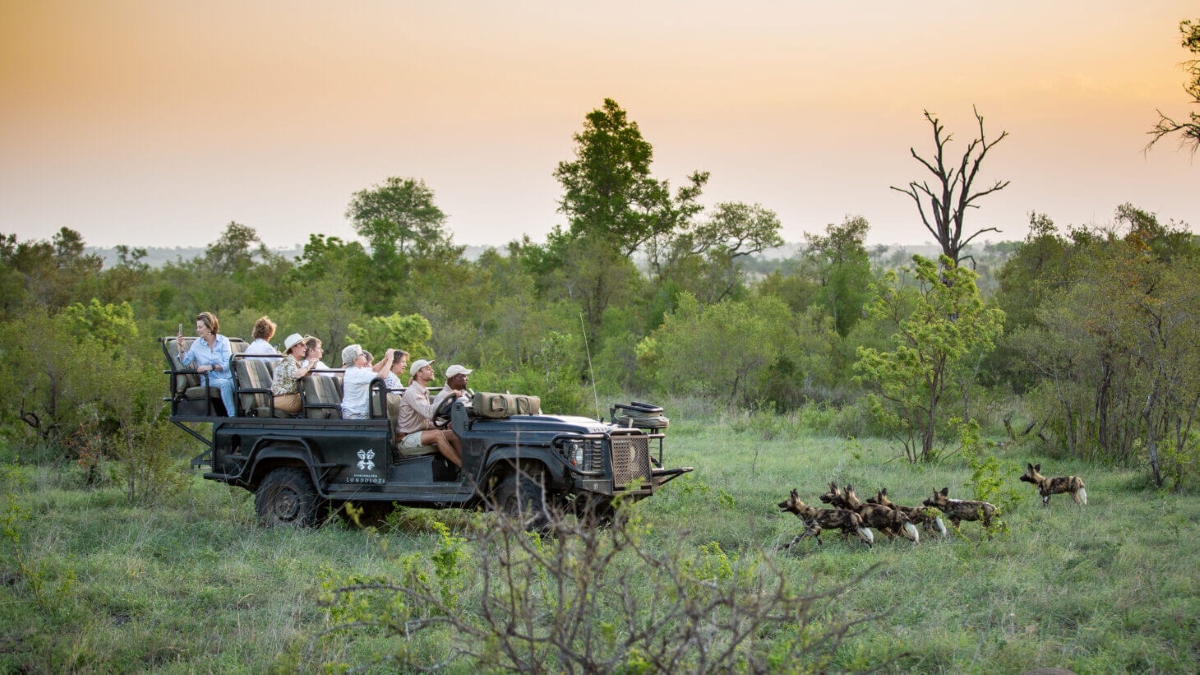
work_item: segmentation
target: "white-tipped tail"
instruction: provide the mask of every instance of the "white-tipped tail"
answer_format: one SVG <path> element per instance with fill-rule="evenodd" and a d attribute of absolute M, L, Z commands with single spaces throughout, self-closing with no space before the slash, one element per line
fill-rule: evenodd
<path fill-rule="evenodd" d="M 1083 505 L 1087 505 L 1088 501 L 1087 496 L 1086 489 L 1081 487 L 1078 491 L 1078 496 L 1079 502 Z"/>
<path fill-rule="evenodd" d="M 863 527 L 857 530 L 858 532 L 868 543 L 873 544 L 873 534 L 870 528 Z"/>
<path fill-rule="evenodd" d="M 910 522 L 906 522 L 904 525 L 904 529 L 909 533 L 910 537 L 914 543 L 919 543 L 919 536 L 917 528 Z"/>
<path fill-rule="evenodd" d="M 939 532 L 940 536 L 944 538 L 948 536 L 947 530 L 941 518 L 939 517 L 935 517 L 934 520 L 936 530 Z"/>

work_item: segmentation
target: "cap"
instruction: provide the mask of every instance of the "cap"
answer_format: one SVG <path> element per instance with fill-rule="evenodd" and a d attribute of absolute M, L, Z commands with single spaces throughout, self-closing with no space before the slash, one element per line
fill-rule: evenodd
<path fill-rule="evenodd" d="M 423 368 L 427 366 L 432 364 L 434 360 L 417 359 L 410 367 L 410 375 L 414 376 Z"/>
<path fill-rule="evenodd" d="M 297 344 L 303 341 L 305 339 L 298 333 L 294 333 L 285 338 L 284 345 L 285 351 L 289 350 Z"/>
<path fill-rule="evenodd" d="M 362 351 L 360 344 L 350 344 L 342 350 L 342 359 L 344 368 L 353 366 L 355 360 Z"/>
<path fill-rule="evenodd" d="M 468 375 L 474 371 L 457 364 L 449 366 L 446 372 L 446 378 L 448 379 L 460 374 L 464 375 Z"/>

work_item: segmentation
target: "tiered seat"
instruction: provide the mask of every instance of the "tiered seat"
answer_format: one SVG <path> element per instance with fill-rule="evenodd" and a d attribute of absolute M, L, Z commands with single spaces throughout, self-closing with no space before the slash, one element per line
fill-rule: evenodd
<path fill-rule="evenodd" d="M 312 376 L 301 378 L 298 382 L 303 408 L 303 416 L 312 419 L 341 419 L 342 383 L 341 373 L 333 377 L 317 374 Z"/>
<path fill-rule="evenodd" d="M 168 370 L 163 372 L 170 374 L 171 398 L 174 405 L 174 414 L 189 416 L 223 416 L 225 412 L 219 389 L 202 384 L 203 375 L 197 374 L 194 367 L 182 365 L 175 335 L 159 339 L 168 363 Z M 238 338 L 230 338 L 231 351 L 235 354 L 242 352 L 248 347 L 245 341 Z M 184 353 L 188 350 L 197 338 L 189 337 L 184 339 Z"/>
<path fill-rule="evenodd" d="M 234 393 L 243 416 L 288 418 L 287 413 L 274 409 L 274 397 L 271 391 L 273 377 L 272 364 L 278 362 L 278 357 L 237 354 L 233 358 L 233 368 L 235 380 Z"/>

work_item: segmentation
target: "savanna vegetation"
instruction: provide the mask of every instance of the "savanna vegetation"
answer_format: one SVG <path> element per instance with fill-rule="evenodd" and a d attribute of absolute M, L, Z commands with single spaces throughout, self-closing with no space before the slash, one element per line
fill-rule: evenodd
<path fill-rule="evenodd" d="M 88 251 L 82 233 L 64 227 L 50 242 L 0 236 L 0 466 L 4 484 L 0 664 L 13 671 L 410 669 L 564 671 L 718 670 L 998 672 L 1059 665 L 1083 672 L 1188 671 L 1196 666 L 1200 611 L 1194 567 L 1200 509 L 1195 493 L 1200 442 L 1200 245 L 1187 226 L 1125 203 L 1107 223 L 1058 227 L 1049 214 L 1032 212 L 1024 241 L 979 245 L 970 219 L 1006 181 L 975 182 L 1006 135 L 986 136 L 982 117 L 960 160 L 947 157 L 952 140 L 933 114 L 934 154 L 910 151 L 928 179 L 905 187 L 943 255 L 927 258 L 866 248 L 869 222 L 854 214 L 807 238 L 795 255 L 776 261 L 759 255 L 782 245 L 780 218 L 765 205 L 740 202 L 701 205 L 708 173 L 698 169 L 676 186 L 652 173 L 653 147 L 618 103 L 606 99 L 575 134 L 575 155 L 556 166 L 563 222 L 542 243 L 523 238 L 469 260 L 447 229 L 433 189 L 418 178 L 388 177 L 347 198 L 358 241 L 312 234 L 298 258 L 272 253 L 249 226 L 231 222 L 202 255 L 151 268 L 144 249 L 122 246 L 110 265 Z M 315 531 L 262 530 L 255 524 L 250 494 L 200 480 L 186 465 L 198 448 L 166 421 L 162 352 L 154 339 L 190 325 L 199 311 L 214 311 L 225 334 L 247 336 L 256 318 L 268 314 L 286 333 L 316 334 L 331 355 L 352 341 L 380 354 L 385 346 L 474 368 L 472 387 L 538 393 L 545 410 L 596 416 L 611 401 L 633 397 L 667 404 L 669 461 L 697 470 L 625 513 L 625 526 L 589 532 L 567 520 L 542 536 L 516 531 L 492 514 L 399 510 L 367 529 L 334 521 Z M 969 522 L 944 541 L 924 535 L 921 545 L 878 539 L 870 552 L 834 536 L 784 549 L 803 525 L 774 506 L 794 487 L 811 504 L 830 480 L 853 484 L 864 498 L 886 486 L 893 500 L 912 506 L 947 485 L 952 496 L 992 501 L 1003 514 L 990 533 Z M 1060 495 L 1047 510 L 1018 479 L 1027 461 L 1086 478 L 1091 504 L 1082 510 Z"/>

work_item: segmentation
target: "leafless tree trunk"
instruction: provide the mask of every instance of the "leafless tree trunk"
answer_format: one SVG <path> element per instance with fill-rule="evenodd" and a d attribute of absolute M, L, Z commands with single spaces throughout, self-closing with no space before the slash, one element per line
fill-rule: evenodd
<path fill-rule="evenodd" d="M 956 265 L 964 258 L 962 251 L 971 240 L 983 233 L 991 231 L 1000 232 L 996 227 L 984 228 L 964 237 L 964 221 L 967 208 L 978 208 L 975 200 L 1007 187 L 1010 181 L 997 181 L 990 187 L 973 192 L 973 185 L 978 175 L 982 162 L 988 151 L 1008 135 L 1005 130 L 993 141 L 986 141 L 982 116 L 975 110 L 980 136 L 969 143 L 958 166 L 947 165 L 946 147 L 953 138 L 953 134 L 944 134 L 944 127 L 934 115 L 925 110 L 924 115 L 933 128 L 936 153 L 932 161 L 925 159 L 910 147 L 911 155 L 934 175 L 934 186 L 927 181 L 911 181 L 906 188 L 892 186 L 893 190 L 909 195 L 916 204 L 924 225 L 940 245 L 944 254 L 954 260 Z"/>

